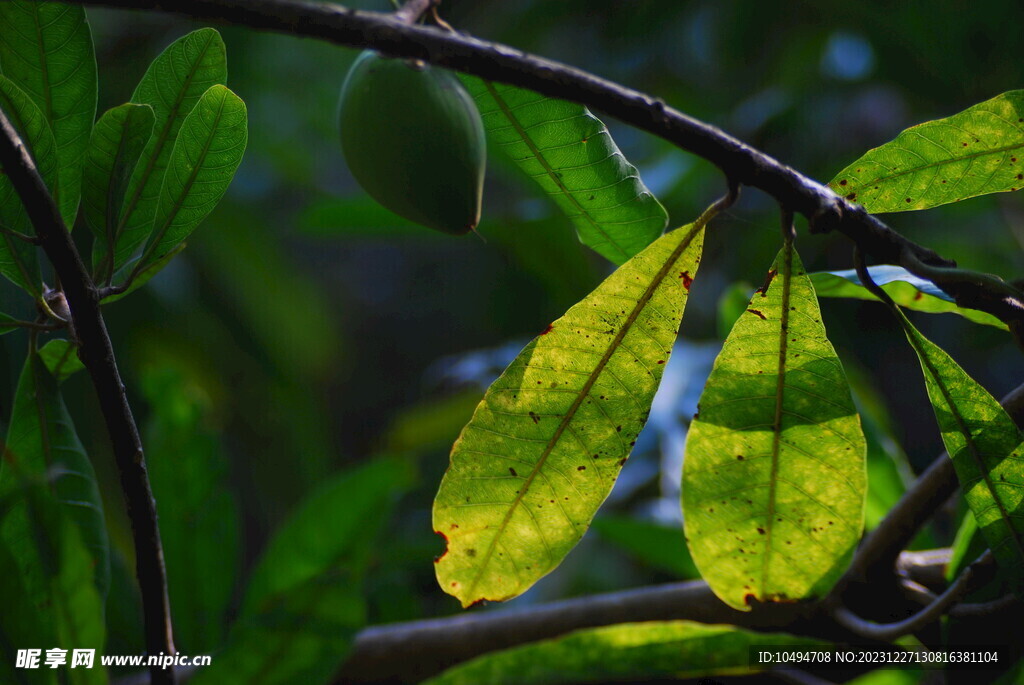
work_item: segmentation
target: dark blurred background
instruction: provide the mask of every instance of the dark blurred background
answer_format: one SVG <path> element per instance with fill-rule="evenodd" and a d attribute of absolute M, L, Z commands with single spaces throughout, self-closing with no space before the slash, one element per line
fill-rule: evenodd
<path fill-rule="evenodd" d="M 323 477 L 387 452 L 414 458 L 420 475 L 379 540 L 369 584 L 371 622 L 393 621 L 456 612 L 458 603 L 436 588 L 431 560 L 442 548 L 430 527 L 430 507 L 453 441 L 489 382 L 526 341 L 597 285 L 612 267 L 578 243 L 568 220 L 496 151 L 491 151 L 480 236 L 448 237 L 409 224 L 379 208 L 357 187 L 342 161 L 335 124 L 336 96 L 356 51 L 284 36 L 220 27 L 228 47 L 229 86 L 247 102 L 250 115 L 250 147 L 226 199 L 192 237 L 188 249 L 142 291 L 107 308 L 107 317 L 135 410 L 144 426 L 150 411 L 143 380 L 168 368 L 201 398 L 206 426 L 218 437 L 242 511 L 242 562 L 249 567 L 270 532 Z M 1019 50 L 1024 11 L 1015 0 L 904 2 L 739 2 L 671 0 L 444 0 L 443 15 L 459 29 L 572 64 L 644 91 L 727 131 L 821 181 L 911 124 L 947 115 L 1023 84 Z M 705 258 L 655 416 L 598 524 L 563 566 L 516 603 L 634 586 L 692 574 L 678 526 L 677 481 L 685 424 L 721 338 L 718 298 L 737 281 L 759 285 L 779 246 L 778 207 L 765 195 L 748 189 L 738 205 L 709 229 Z M 914 469 L 932 460 L 940 445 L 916 361 L 882 307 L 867 303 L 823 300 L 825 321 L 870 419 L 876 463 L 900 465 L 903 449 Z M 1024 205 L 1019 194 L 1002 194 L 931 211 L 885 217 L 894 228 L 969 267 L 1013 278 L 1024 275 Z M 100 112 L 128 100 L 147 63 L 168 43 L 201 24 L 164 15 L 89 9 L 100 67 Z M 723 178 L 713 166 L 607 118 L 616 141 L 669 211 L 673 225 L 687 223 L 724 190 Z M 913 318 L 998 397 L 1024 378 L 1021 357 L 1005 333 L 949 315 Z M 106 438 L 88 379 L 82 373 L 68 381 L 67 401 L 100 477 L 115 545 L 127 551 L 130 539 Z M 851 268 L 850 243 L 837 236 L 809 236 L 801 223 L 798 247 L 810 270 Z M 24 352 L 23 335 L 1 337 L 0 398 L 10 398 Z M 908 475 L 899 465 L 873 494 L 884 509 Z M 4 311 L 23 315 L 26 304 L 7 283 L 0 288 Z M 948 544 L 949 527 L 938 526 L 923 543 Z M 350 3 L 363 9 L 388 10 L 383 0 Z"/>

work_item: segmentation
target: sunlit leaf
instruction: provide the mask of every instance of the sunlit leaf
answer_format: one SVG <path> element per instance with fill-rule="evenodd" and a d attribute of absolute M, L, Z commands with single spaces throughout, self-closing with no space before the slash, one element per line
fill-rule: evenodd
<path fill-rule="evenodd" d="M 51 190 L 55 187 L 57 180 L 57 160 L 54 140 L 43 114 L 27 95 L 6 77 L 0 76 L 0 107 L 23 139 L 36 164 L 40 174 Z M 0 273 L 38 298 L 41 279 L 35 246 L 0 229 Z M 22 203 L 6 174 L 0 173 L 0 227 L 25 235 L 34 235 L 34 229 Z"/>
<path fill-rule="evenodd" d="M 209 422 L 209 401 L 202 388 L 173 366 L 164 364 L 146 371 L 143 381 L 144 390 L 153 411 L 144 431 L 148 467 L 154 495 L 157 502 L 175 633 L 175 646 L 193 653 L 207 652 L 221 645 L 226 634 L 228 606 L 232 598 L 240 563 L 240 530 L 238 505 L 227 480 L 227 463 L 218 433 Z"/>
<path fill-rule="evenodd" d="M 19 485 L 18 473 L 37 478 L 47 477 L 50 489 L 64 516 L 76 524 L 91 560 L 89 568 L 101 596 L 105 596 L 109 581 L 108 544 L 102 505 L 93 468 L 78 437 L 55 380 L 38 354 L 29 354 L 16 390 L 0 477 L 0 493 L 9 492 Z M 30 522 L 24 506 L 10 513 L 0 529 L 3 539 L 17 554 L 29 544 Z"/>
<path fill-rule="evenodd" d="M 956 305 L 952 298 L 930 281 L 916 276 L 901 267 L 889 265 L 879 265 L 868 268 L 872 278 L 898 304 L 909 309 L 929 313 L 954 313 L 976 323 L 988 325 L 1006 330 L 1007 325 L 994 316 L 985 312 Z M 850 298 L 868 300 L 876 300 L 875 296 L 862 285 L 856 271 L 850 270 L 811 273 L 810 278 L 819 297 Z"/>
<path fill-rule="evenodd" d="M 243 101 L 223 85 L 215 85 L 208 90 L 185 119 L 169 159 L 151 234 L 139 263 L 144 266 L 161 259 L 185 239 L 214 208 L 226 191 L 242 158 L 247 143 L 247 112 Z"/>
<path fill-rule="evenodd" d="M 865 441 L 841 363 L 827 338 L 813 288 L 794 249 L 788 244 L 778 255 L 761 290 L 757 291 L 727 338 L 706 385 L 687 437 L 683 477 L 683 506 L 686 537 L 695 562 L 716 595 L 734 608 L 746 610 L 750 602 L 793 601 L 823 595 L 843 571 L 862 533 L 866 487 Z"/>
<path fill-rule="evenodd" d="M 83 370 L 84 366 L 77 354 L 77 346 L 68 340 L 62 339 L 54 339 L 46 343 L 39 351 L 39 356 L 49 372 L 59 384 L 78 371 Z"/>
<path fill-rule="evenodd" d="M 336 477 L 314 492 L 276 532 L 254 571 L 243 604 L 242 615 L 225 648 L 208 668 L 201 669 L 191 681 L 196 685 L 247 685 L 255 681 L 268 685 L 288 685 L 292 683 L 327 683 L 347 654 L 352 636 L 365 620 L 365 609 L 360 590 L 368 556 L 395 496 L 409 487 L 412 476 L 408 462 L 399 459 L 380 457 L 358 469 Z"/>
<path fill-rule="evenodd" d="M 797 649 L 824 645 L 818 641 L 777 633 L 756 633 L 727 626 L 707 625 L 685 621 L 622 624 L 577 631 L 556 639 L 542 641 L 485 655 L 454 667 L 426 682 L 430 685 L 519 685 L 629 681 L 701 678 L 708 676 L 738 676 L 755 674 L 770 668 L 751 662 L 749 651 L 752 646 L 792 646 Z"/>
<path fill-rule="evenodd" d="M 690 285 L 699 264 L 704 230 L 690 225 L 667 234 L 617 270 L 594 291 L 570 309 L 524 349 L 488 391 L 453 447 L 451 461 L 434 503 L 433 528 L 448 540 L 447 550 L 435 566 L 440 586 L 467 606 L 481 599 L 503 600 L 518 596 L 556 566 L 580 539 L 601 503 L 605 500 L 644 423 L 676 337 Z"/>
<path fill-rule="evenodd" d="M 84 219 L 94 235 L 93 254 L 94 266 L 106 259 L 108 264 L 114 246 L 128 182 L 153 131 L 154 115 L 150 105 L 125 104 L 109 110 L 101 117 L 94 128 L 86 154 L 82 187 Z"/>
<path fill-rule="evenodd" d="M 922 365 L 927 389 L 946 450 L 952 459 L 965 499 L 999 564 L 1019 581 L 1024 563 L 1024 447 L 1020 431 L 995 398 L 976 382 L 946 353 L 918 332 L 898 308 L 897 314 Z"/>
<path fill-rule="evenodd" d="M 671 574 L 680 579 L 690 579 L 699 578 L 699 573 L 683 540 L 683 531 L 679 525 L 672 527 L 630 517 L 618 515 L 602 514 L 593 521 L 592 526 L 601 538 L 626 551 L 636 559 L 649 566 Z"/>
<path fill-rule="evenodd" d="M 87 146 L 95 117 L 97 98 L 97 70 L 91 33 L 84 9 L 81 5 L 15 0 L 0 3 L 0 70 L 30 96 L 42 112 L 55 140 L 59 182 L 49 187 L 54 191 L 66 225 L 70 228 L 74 222 L 79 201 L 83 157 Z"/>
<path fill-rule="evenodd" d="M 535 92 L 462 75 L 463 81 L 476 101 L 490 140 L 503 151 L 558 204 L 575 226 L 581 241 L 614 263 L 621 264 L 639 252 L 662 234 L 668 222 L 667 212 L 641 181 L 636 168 L 626 160 L 603 123 L 581 105 L 547 97 Z"/>
<path fill-rule="evenodd" d="M 863 206 L 872 213 L 925 209 L 984 194 L 1011 191 L 1024 187 L 1024 108 L 1024 90 L 1010 91 L 944 119 L 927 122 L 905 130 L 892 141 L 871 150 L 840 172 L 829 185 L 834 191 Z"/>
<path fill-rule="evenodd" d="M 974 516 L 971 512 L 967 510 L 955 536 L 945 574 L 947 581 L 952 582 L 963 570 L 967 566 L 980 556 L 987 548 Z"/>
<path fill-rule="evenodd" d="M 166 48 L 151 64 L 133 94 L 130 102 L 151 105 L 155 116 L 153 134 L 132 177 L 122 211 L 113 272 L 121 267 L 150 234 L 160 197 L 161 188 L 174 144 L 185 119 L 204 93 L 213 85 L 226 83 L 227 75 L 225 46 L 218 32 L 210 28 L 203 28 L 182 37 Z"/>

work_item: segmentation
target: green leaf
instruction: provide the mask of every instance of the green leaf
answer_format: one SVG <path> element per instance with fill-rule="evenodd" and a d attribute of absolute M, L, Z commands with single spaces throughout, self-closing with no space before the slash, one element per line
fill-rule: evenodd
<path fill-rule="evenodd" d="M 297 683 L 312 685 L 328 685 L 347 655 L 355 633 L 365 622 L 365 603 L 360 594 L 359 581 L 344 569 L 332 569 L 266 600 L 258 615 L 242 618 L 224 649 L 213 657 L 211 666 L 197 670 L 189 681 L 190 685 L 290 685 Z"/>
<path fill-rule="evenodd" d="M 185 249 L 187 243 L 182 242 L 163 256 L 148 263 L 140 269 L 131 280 L 130 285 L 122 292 L 107 296 L 102 299 L 100 304 L 108 304 L 119 300 L 136 291 L 144 286 Z M 128 280 L 138 264 L 138 258 L 128 261 L 115 275 L 112 281 L 122 283 Z"/>
<path fill-rule="evenodd" d="M 604 539 L 627 552 L 640 561 L 652 567 L 668 573 L 680 579 L 695 579 L 700 577 L 696 567 L 683 540 L 683 534 L 680 526 L 670 527 L 626 516 L 605 514 L 593 519 L 592 528 Z"/>
<path fill-rule="evenodd" d="M 43 588 L 41 601 L 37 601 L 36 610 L 53 628 L 57 644 L 33 645 L 44 649 L 58 647 L 68 650 L 69 665 L 73 649 L 96 649 L 97 655 L 102 653 L 105 637 L 103 601 L 93 581 L 95 559 L 83 542 L 80 529 L 65 514 L 66 510 L 42 487 L 31 487 L 28 491 L 27 514 L 30 532 L 23 546 L 11 548 L 22 560 L 21 567 L 34 569 Z M 97 664 L 90 669 L 80 667 L 60 669 L 70 685 L 101 685 L 108 682 L 105 669 Z"/>
<path fill-rule="evenodd" d="M 863 526 L 866 489 L 865 440 L 841 363 L 827 338 L 813 288 L 791 243 L 779 252 L 763 288 L 757 291 L 727 338 L 711 372 L 687 437 L 683 479 L 683 507 L 686 536 L 695 562 L 716 595 L 735 609 L 748 610 L 750 601 L 794 601 L 822 595 L 841 574 L 859 540 Z"/>
<path fill-rule="evenodd" d="M 950 558 L 946 568 L 945 577 L 948 582 L 952 582 L 966 567 L 976 559 L 987 549 L 975 518 L 971 511 L 966 511 L 951 548 Z"/>
<path fill-rule="evenodd" d="M 210 424 L 209 400 L 202 387 L 173 366 L 162 365 L 147 370 L 143 379 L 144 390 L 153 412 L 144 432 L 147 460 L 154 496 L 158 503 L 160 528 L 175 626 L 176 646 L 191 653 L 209 652 L 223 643 L 227 625 L 226 618 L 240 564 L 238 504 L 227 481 L 227 462 L 217 431 Z"/>
<path fill-rule="evenodd" d="M 183 123 L 169 160 L 150 237 L 139 263 L 143 267 L 163 258 L 188 236 L 214 208 L 226 191 L 242 158 L 247 142 L 247 114 L 244 102 L 224 86 L 214 85 L 206 92 Z"/>
<path fill-rule="evenodd" d="M 894 308 L 922 365 L 927 389 L 946 450 L 952 459 L 965 499 L 997 561 L 1020 586 L 1024 564 L 1024 447 L 1020 431 L 995 398 L 975 381 L 946 353 L 919 333 L 899 309 Z"/>
<path fill-rule="evenodd" d="M 834 191 L 862 205 L 871 213 L 925 209 L 984 194 L 1011 191 L 1024 187 L 1024 112 L 1024 90 L 1015 90 L 1003 94 L 947 118 L 924 123 L 905 130 L 889 143 L 873 149 L 839 173 L 829 185 Z"/>
<path fill-rule="evenodd" d="M 94 128 L 86 154 L 83 176 L 83 207 L 84 219 L 94 235 L 93 254 L 94 266 L 109 261 L 114 247 L 126 191 L 133 172 L 152 134 L 154 122 L 153 109 L 148 105 L 125 104 L 109 110 L 101 117 Z"/>
<path fill-rule="evenodd" d="M 676 336 L 691 282 L 699 264 L 703 238 L 703 226 L 690 225 L 667 234 L 609 276 L 602 284 L 529 344 L 491 386 L 453 447 L 451 461 L 434 503 L 433 528 L 449 542 L 435 569 L 440 586 L 468 606 L 481 599 L 498 601 L 516 597 L 557 566 L 581 537 L 609 492 L 645 421 Z"/>
<path fill-rule="evenodd" d="M 666 211 L 641 180 L 636 168 L 626 160 L 603 123 L 581 105 L 547 97 L 535 92 L 466 76 L 460 76 L 477 103 L 489 138 L 550 196 L 572 221 L 582 242 L 616 264 L 621 265 L 661 235 L 669 222 Z"/>
<path fill-rule="evenodd" d="M 16 473 L 31 477 L 48 477 L 50 490 L 67 518 L 77 525 L 91 560 L 89 568 L 101 596 L 105 596 L 109 581 L 109 551 L 102 504 L 93 468 L 78 437 L 55 380 L 40 354 L 29 354 L 16 390 L 0 478 L 0 494 L 10 491 L 19 485 Z M 0 529 L 3 539 L 17 553 L 24 549 L 30 534 L 29 520 L 23 507 L 12 511 Z"/>
<path fill-rule="evenodd" d="M 899 305 L 917 311 L 929 313 L 955 313 L 973 322 L 1007 330 L 1007 325 L 991 314 L 956 305 L 952 298 L 930 281 L 916 276 L 901 267 L 887 265 L 871 266 L 869 271 L 874 281 Z M 862 285 L 854 269 L 845 271 L 819 272 L 809 274 L 819 297 L 850 298 L 868 300 L 878 299 Z"/>
<path fill-rule="evenodd" d="M 77 353 L 77 346 L 66 339 L 54 339 L 46 343 L 38 352 L 47 369 L 56 381 L 58 385 L 75 373 L 85 368 Z"/>
<path fill-rule="evenodd" d="M 345 472 L 314 491 L 294 514 L 277 530 L 253 572 L 243 603 L 243 614 L 251 615 L 259 611 L 263 603 L 335 567 L 346 564 L 358 570 L 365 562 L 367 533 L 371 531 L 370 523 L 379 517 L 394 495 L 407 487 L 412 478 L 410 467 L 406 461 L 396 458 L 380 457 L 351 472 Z"/>
<path fill-rule="evenodd" d="M 57 177 L 55 145 L 53 136 L 42 113 L 32 100 L 9 79 L 0 75 L 0 107 L 23 139 L 27 146 L 43 179 L 52 190 L 55 186 Z M 8 233 L 0 231 L 0 273 L 39 299 L 41 278 L 35 246 Z M 0 173 L 0 227 L 26 235 L 34 235 L 34 228 L 16 191 L 5 174 Z"/>
<path fill-rule="evenodd" d="M 39 612 L 21 577 L 21 568 L 11 549 L 6 545 L 0 545 L 0 651 L 0 682 L 24 685 L 56 685 L 56 672 L 48 668 L 30 669 L 15 668 L 18 649 L 41 649 L 43 645 L 54 645 L 56 641 L 54 628 L 47 620 L 45 614 Z M 24 495 L 24 491 L 11 493 L 0 499 L 0 523 L 14 499 Z"/>
<path fill-rule="evenodd" d="M 264 685 L 329 682 L 348 653 L 352 637 L 365 620 L 365 606 L 360 591 L 366 565 L 376 535 L 386 518 L 394 496 L 408 488 L 412 478 L 409 462 L 395 458 L 378 458 L 364 466 L 336 477 L 314 492 L 276 532 L 254 572 L 243 603 L 242 616 L 223 652 L 214 658 L 212 667 L 199 670 L 192 682 L 196 685 L 247 685 L 256 681 Z"/>
<path fill-rule="evenodd" d="M 96 273 L 104 275 L 121 267 L 150 234 L 160 198 L 161 188 L 174 144 L 185 119 L 205 92 L 213 85 L 226 83 L 227 73 L 225 46 L 218 32 L 210 27 L 193 32 L 174 42 L 155 59 L 140 82 L 131 99 L 133 103 L 151 105 L 155 116 L 154 131 L 133 174 L 122 211 L 113 267 L 104 264 Z"/>
<path fill-rule="evenodd" d="M 17 325 L 18 320 L 4 313 L 0 312 L 0 335 L 2 335 L 17 330 L 22 327 Z"/>
<path fill-rule="evenodd" d="M 823 642 L 777 633 L 757 633 L 727 626 L 707 625 L 686 621 L 655 622 L 629 623 L 577 631 L 555 639 L 537 642 L 485 655 L 455 667 L 428 681 L 424 685 L 514 685 L 651 680 L 660 682 L 664 679 L 693 679 L 709 676 L 743 676 L 768 670 L 770 666 L 751 663 L 749 652 L 752 646 L 792 646 L 796 649 L 823 646 Z"/>
<path fill-rule="evenodd" d="M 30 96 L 42 112 L 55 140 L 59 181 L 52 186 L 66 226 L 73 227 L 80 195 L 82 162 L 95 118 L 97 99 L 97 70 L 91 33 L 84 8 L 80 5 L 16 0 L 0 3 L 0 57 L 0 70 Z"/>

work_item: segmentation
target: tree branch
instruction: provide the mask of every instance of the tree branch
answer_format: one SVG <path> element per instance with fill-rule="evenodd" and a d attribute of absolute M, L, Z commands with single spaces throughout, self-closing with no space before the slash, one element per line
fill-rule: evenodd
<path fill-rule="evenodd" d="M 151 492 L 139 434 L 126 396 L 99 304 L 97 292 L 66 228 L 60 214 L 23 142 L 3 111 L 0 109 L 0 164 L 25 207 L 39 241 L 61 282 L 79 344 L 79 355 L 91 377 L 107 427 L 119 471 L 128 515 L 131 520 L 136 554 L 136 569 L 144 611 L 146 647 L 150 654 L 174 654 L 174 648 L 162 548 L 154 500 Z M 174 685 L 174 672 L 156 667 L 151 668 L 152 683 Z"/>
<path fill-rule="evenodd" d="M 991 565 L 995 560 L 990 551 L 986 551 L 976 561 L 971 563 L 941 595 L 935 598 L 932 602 L 915 614 L 903 620 L 891 623 L 881 624 L 863 619 L 850 609 L 844 606 L 837 606 L 832 615 L 840 625 L 866 638 L 882 641 L 890 641 L 906 635 L 920 631 L 944 615 L 967 594 L 974 588 L 976 575 L 982 567 Z"/>
<path fill-rule="evenodd" d="M 719 166 L 733 181 L 763 190 L 785 207 L 808 218 L 813 232 L 839 230 L 879 262 L 900 265 L 918 276 L 932 280 L 919 266 L 953 268 L 957 263 L 903 237 L 859 206 L 849 203 L 828 188 L 724 132 L 667 106 L 662 100 L 555 61 L 540 58 L 507 46 L 404 21 L 402 16 L 354 10 L 330 3 L 317 3 L 300 0 L 70 0 L 74 3 L 128 9 L 156 10 L 303 37 L 314 38 L 349 47 L 372 48 L 393 56 L 417 59 L 487 79 L 530 89 L 546 95 L 581 103 L 662 138 Z M 955 268 L 945 273 L 938 286 L 963 306 L 989 312 L 1005 322 L 1018 339 L 1024 339 L 1024 302 L 1016 291 L 997 286 Z"/>

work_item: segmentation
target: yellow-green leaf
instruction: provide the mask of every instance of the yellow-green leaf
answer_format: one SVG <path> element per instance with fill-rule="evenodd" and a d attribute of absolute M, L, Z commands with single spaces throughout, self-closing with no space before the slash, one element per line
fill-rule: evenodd
<path fill-rule="evenodd" d="M 926 122 L 903 131 L 892 141 L 873 149 L 841 171 L 829 185 L 834 191 L 863 206 L 871 213 L 925 209 L 984 194 L 1011 191 L 1024 188 L 1024 90 L 1015 90 L 1000 95 L 947 118 Z"/>
<path fill-rule="evenodd" d="M 555 639 L 542 641 L 488 654 L 457 666 L 428 681 L 428 685 L 519 685 L 606 682 L 624 680 L 635 682 L 645 679 L 660 682 L 667 679 L 687 679 L 718 675 L 727 676 L 751 675 L 768 669 L 770 665 L 751 663 L 750 649 L 755 646 L 792 646 L 795 651 L 824 644 L 820 642 L 781 633 L 757 633 L 728 626 L 702 624 L 686 621 L 630 623 L 577 631 Z"/>
<path fill-rule="evenodd" d="M 609 492 L 647 418 L 650 406 L 675 340 L 691 282 L 699 264 L 704 227 L 691 225 L 667 234 L 625 264 L 527 346 L 488 391 L 453 447 L 450 463 L 433 506 L 434 529 L 448 540 L 448 549 L 435 565 L 440 586 L 467 606 L 481 599 L 502 600 L 516 597 L 557 566 L 580 538 Z"/>
<path fill-rule="evenodd" d="M 931 282 L 912 274 L 901 267 L 889 265 L 878 265 L 869 268 L 872 278 L 898 305 L 917 311 L 929 313 L 955 313 L 973 322 L 1007 330 L 1007 325 L 991 314 L 977 310 L 958 306 L 951 297 Z M 809 274 L 818 297 L 829 297 L 877 300 L 874 294 L 862 285 L 854 269 L 830 272 L 820 272 Z"/>
<path fill-rule="evenodd" d="M 745 610 L 752 599 L 760 602 L 799 600 L 822 595 L 841 574 L 862 533 L 866 491 L 865 440 L 841 363 L 826 336 L 814 290 L 794 249 L 788 244 L 778 255 L 761 290 L 756 292 L 725 342 L 706 385 L 687 439 L 683 478 L 684 527 L 694 561 L 716 595 L 734 608 Z"/>
<path fill-rule="evenodd" d="M 945 447 L 953 462 L 965 499 L 997 561 L 1018 580 L 1024 564 L 1024 446 L 1019 429 L 994 397 L 975 381 L 947 354 L 917 331 L 898 308 L 894 308 L 921 363 L 928 392 Z"/>

